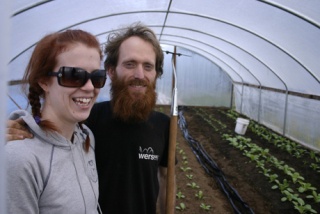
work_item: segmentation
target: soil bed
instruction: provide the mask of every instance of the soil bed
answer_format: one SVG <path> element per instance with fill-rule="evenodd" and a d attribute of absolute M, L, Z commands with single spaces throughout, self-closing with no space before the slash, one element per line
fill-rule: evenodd
<path fill-rule="evenodd" d="M 229 184 L 236 190 L 242 199 L 252 209 L 254 213 L 265 214 L 299 213 L 294 207 L 293 203 L 288 201 L 282 203 L 281 198 L 285 196 L 278 189 L 272 189 L 273 183 L 269 182 L 269 178 L 264 175 L 254 162 L 244 155 L 243 152 L 231 145 L 230 142 L 222 138 L 222 134 L 238 135 L 234 132 L 236 121 L 226 115 L 229 109 L 224 108 L 192 107 L 184 107 L 183 112 L 187 125 L 190 136 L 201 144 L 204 149 L 217 164 L 222 171 Z M 184 203 L 186 207 L 184 210 L 176 210 L 176 213 L 194 214 L 209 213 L 225 214 L 234 213 L 229 201 L 217 183 L 215 178 L 209 176 L 198 161 L 190 146 L 183 136 L 181 131 L 178 127 L 177 144 L 177 157 L 179 162 L 176 167 L 177 188 L 177 192 L 185 197 L 176 199 L 176 205 L 181 207 L 179 203 Z M 313 160 L 308 156 L 299 159 L 285 151 L 281 150 L 271 143 L 262 138 L 248 129 L 243 137 L 250 138 L 252 143 L 269 150 L 269 154 L 271 154 L 279 160 L 292 167 L 309 183 L 320 191 L 319 173 L 308 166 Z M 311 205 L 314 210 L 320 212 L 320 204 L 304 197 L 305 203 Z M 272 171 L 278 175 L 278 180 L 291 179 L 281 171 L 273 167 Z M 157 110 L 165 113 L 169 115 L 170 111 L 170 106 L 158 106 Z M 200 199 L 195 195 L 201 190 L 205 198 Z M 202 204 L 211 206 L 209 210 L 205 210 L 199 206 Z M 209 117 L 215 119 L 210 121 L 211 125 L 207 122 Z M 189 166 L 190 170 L 183 171 L 181 167 L 185 169 Z M 290 182 L 290 186 L 295 187 L 294 183 Z M 193 188 L 190 186 L 199 186 L 199 188 Z M 304 196 L 301 192 L 300 196 Z"/>

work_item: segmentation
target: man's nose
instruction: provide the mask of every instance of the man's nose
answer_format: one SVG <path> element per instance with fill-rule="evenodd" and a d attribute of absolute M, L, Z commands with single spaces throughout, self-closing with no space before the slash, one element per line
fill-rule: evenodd
<path fill-rule="evenodd" d="M 139 67 L 138 65 L 134 71 L 135 73 L 134 72 L 134 77 L 138 79 L 143 79 L 144 77 L 144 71 L 143 67 L 139 65 Z"/>

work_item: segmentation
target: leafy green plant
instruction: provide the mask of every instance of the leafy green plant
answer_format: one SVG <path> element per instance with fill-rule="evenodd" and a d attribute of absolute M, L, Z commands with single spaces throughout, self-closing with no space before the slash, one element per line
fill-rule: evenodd
<path fill-rule="evenodd" d="M 315 191 L 316 189 L 317 188 L 313 187 L 312 186 L 310 183 L 300 182 L 300 187 L 298 189 L 299 192 L 302 193 L 308 191 Z"/>
<path fill-rule="evenodd" d="M 185 204 L 181 202 L 178 207 L 177 205 L 176 208 L 176 209 L 182 211 L 186 209 L 186 205 Z"/>
<path fill-rule="evenodd" d="M 196 198 L 201 199 L 203 199 L 204 198 L 203 191 L 200 190 L 195 194 Z"/>
<path fill-rule="evenodd" d="M 187 187 L 188 186 L 194 189 L 197 188 L 201 188 L 194 182 L 190 183 L 187 183 Z"/>
<path fill-rule="evenodd" d="M 179 154 L 185 154 L 184 150 L 182 149 L 180 149 L 179 152 Z"/>
<path fill-rule="evenodd" d="M 184 172 L 192 170 L 192 168 L 188 167 L 180 167 L 180 169 Z"/>
<path fill-rule="evenodd" d="M 307 195 L 306 198 L 313 198 L 315 203 L 320 203 L 320 193 L 319 195 L 316 191 L 312 191 L 312 195 Z"/>
<path fill-rule="evenodd" d="M 302 200 L 303 201 L 293 201 L 294 207 L 297 211 L 298 209 L 298 212 L 302 214 L 313 213 L 317 213 L 317 211 L 316 211 L 313 209 L 312 209 L 311 205 L 307 204 L 304 204 L 306 203 Z"/>
<path fill-rule="evenodd" d="M 180 199 L 185 198 L 185 194 L 184 196 L 180 190 L 176 195 L 177 198 Z"/>
<path fill-rule="evenodd" d="M 208 211 L 210 210 L 211 206 L 209 205 L 207 205 L 203 203 L 201 203 L 200 207 L 205 210 Z"/>
<path fill-rule="evenodd" d="M 191 174 L 186 174 L 186 177 L 190 180 L 192 180 L 194 176 Z"/>

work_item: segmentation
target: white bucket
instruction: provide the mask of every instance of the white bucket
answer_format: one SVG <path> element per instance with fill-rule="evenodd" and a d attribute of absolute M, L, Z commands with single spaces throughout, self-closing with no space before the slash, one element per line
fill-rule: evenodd
<path fill-rule="evenodd" d="M 244 135 L 246 131 L 249 124 L 249 120 L 242 118 L 237 118 L 236 122 L 235 132 L 241 135 Z"/>

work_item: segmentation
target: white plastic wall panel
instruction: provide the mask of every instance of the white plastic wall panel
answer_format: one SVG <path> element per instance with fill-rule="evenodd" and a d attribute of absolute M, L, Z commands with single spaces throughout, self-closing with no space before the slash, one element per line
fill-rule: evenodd
<path fill-rule="evenodd" d="M 158 13 L 154 16 L 146 12 L 155 10 L 166 11 L 168 6 L 167 1 L 158 1 L 154 2 L 146 1 L 114 1 L 95 0 L 94 2 L 90 1 L 69 0 L 67 1 L 51 1 L 26 11 L 12 18 L 14 29 L 13 40 L 14 41 L 19 42 L 13 46 L 19 48 L 13 50 L 13 55 L 16 55 L 20 50 L 30 46 L 37 42 L 43 35 L 49 32 L 58 31 L 80 24 L 84 22 L 88 23 L 92 26 L 91 30 L 95 32 L 106 31 L 103 29 L 110 29 L 109 25 L 118 27 L 122 23 L 128 24 L 134 21 L 127 16 L 123 16 L 120 14 L 137 14 L 137 17 L 142 16 L 147 16 L 154 19 L 158 18 L 163 23 L 164 16 L 158 17 Z M 96 24 L 95 22 L 101 19 L 104 21 Z M 18 10 L 13 7 L 14 12 Z M 111 18 L 109 22 L 107 18 Z"/>
<path fill-rule="evenodd" d="M 269 3 L 287 8 L 292 10 L 311 21 L 318 23 L 320 23 L 319 9 L 320 7 L 320 1 L 316 0 L 301 1 L 283 0 L 264 0 L 264 1 Z"/>
<path fill-rule="evenodd" d="M 11 85 L 13 86 L 8 86 L 8 94 L 11 96 L 6 96 L 6 100 L 8 104 L 8 107 L 6 112 L 7 116 L 13 111 L 15 110 L 22 109 L 27 109 L 28 105 L 27 98 L 25 94 L 22 90 L 22 85 Z"/>
<path fill-rule="evenodd" d="M 167 105 L 171 105 L 172 99 L 172 90 L 173 92 L 172 84 L 173 76 L 172 59 L 172 55 L 170 54 L 164 54 L 165 59 L 164 61 L 163 70 L 163 74 L 160 79 L 157 80 L 157 104 Z M 167 45 L 162 45 L 162 49 L 165 51 L 174 52 L 174 50 L 173 46 Z M 178 97 L 179 99 L 179 95 L 178 93 Z"/>
<path fill-rule="evenodd" d="M 0 96 L 3 100 L 7 93 L 7 84 L 8 68 L 7 66 L 9 58 L 7 54 L 10 48 L 9 44 L 10 40 L 10 14 L 8 9 L 6 8 L 10 6 L 10 0 L 2 0 L 0 3 L 0 19 L 1 33 L 0 48 L 1 46 L 0 53 Z M 7 200 L 6 191 L 7 184 L 6 179 L 6 155 L 4 146 L 5 144 L 6 138 L 5 134 L 6 128 L 5 122 L 7 117 L 6 116 L 6 110 L 9 103 L 2 101 L 0 109 L 0 143 L 1 141 L 0 150 L 0 213 L 6 213 L 7 211 L 6 198 Z"/>
<path fill-rule="evenodd" d="M 289 80 L 288 85 L 291 90 L 308 93 L 317 93 L 319 90 L 319 81 L 312 81 L 313 77 L 305 74 L 305 70 L 300 67 L 299 63 L 308 64 L 307 69 L 311 69 L 313 74 L 319 76 L 316 72 L 320 72 L 318 68 L 320 62 L 316 59 L 319 55 L 320 45 L 319 39 L 320 33 L 319 29 L 312 25 L 291 14 L 259 1 L 249 1 L 245 0 L 239 1 L 220 1 L 218 5 L 216 2 L 207 0 L 205 3 L 199 5 L 198 2 L 190 1 L 180 4 L 181 0 L 173 2 L 172 11 L 194 14 L 201 16 L 218 20 L 222 23 L 231 24 L 236 28 L 240 28 L 249 32 L 260 40 L 264 39 L 269 42 L 269 46 L 274 44 L 277 50 L 267 49 L 260 46 L 260 41 L 255 41 L 250 38 L 246 39 L 234 29 L 234 35 L 215 24 L 207 25 L 207 20 L 199 21 L 203 18 L 196 18 L 199 20 L 184 18 L 186 23 L 194 29 L 202 31 L 200 27 L 211 29 L 218 29 L 228 41 L 235 41 L 232 36 L 236 35 L 242 40 L 239 42 L 234 42 L 245 49 L 251 52 L 262 60 L 269 64 L 278 72 L 283 72 L 284 76 L 295 76 L 295 80 Z M 283 54 L 294 58 L 294 60 L 298 60 L 298 64 L 287 59 Z M 242 43 L 247 42 L 254 45 L 258 50 Z M 310 85 L 305 90 L 301 90 L 306 82 Z M 317 6 L 320 10 L 319 3 L 314 3 L 313 6 Z M 286 52 L 280 55 L 279 50 Z M 300 81 L 303 75 L 305 81 Z M 219 33 L 211 33 L 209 34 L 219 35 Z M 195 23 L 204 23 L 199 26 Z M 193 27 L 192 23 L 196 24 Z"/>
<path fill-rule="evenodd" d="M 320 152 L 320 134 L 319 130 L 320 124 L 320 100 L 312 100 L 300 97 L 294 96 L 289 96 L 288 103 L 287 122 L 286 131 L 286 135 L 291 138 L 309 147 L 316 149 Z"/>
<path fill-rule="evenodd" d="M 260 89 L 252 88 L 235 84 L 234 87 L 235 102 L 234 104 L 237 111 L 281 134 L 283 134 L 289 138 L 302 144 L 310 148 L 320 151 L 320 134 L 319 130 L 320 120 L 320 100 L 313 100 L 301 97 L 290 95 L 288 97 L 288 102 L 285 94 L 276 92 L 261 90 L 261 106 L 259 103 Z M 286 101 L 287 103 L 287 110 L 286 107 Z"/>
<path fill-rule="evenodd" d="M 195 31 L 204 32 L 220 37 L 229 42 L 235 44 L 261 60 L 269 67 L 277 72 L 280 78 L 283 78 L 288 86 L 289 90 L 308 93 L 319 94 L 319 83 L 310 75 L 295 61 L 286 54 L 276 47 L 271 45 L 266 41 L 259 38 L 252 34 L 235 27 L 211 20 L 207 19 L 202 19 L 198 17 L 174 14 L 175 15 L 169 15 L 168 20 L 168 25 L 173 26 L 179 26 L 183 28 L 192 27 Z M 202 23 L 200 25 L 196 23 Z M 194 26 L 191 24 L 194 23 Z"/>
<path fill-rule="evenodd" d="M 286 102 L 286 94 L 282 93 L 274 92 L 275 91 L 262 90 L 261 93 L 261 99 L 260 114 L 259 123 L 260 123 L 266 126 L 279 133 L 279 134 L 283 134 L 285 122 Z"/>
<path fill-rule="evenodd" d="M 179 105 L 206 106 L 220 106 L 231 107 L 231 91 L 232 85 L 231 81 L 227 75 L 217 66 L 208 60 L 199 55 L 185 49 L 177 48 L 177 52 L 187 56 L 181 56 L 176 58 L 177 62 L 177 76 L 178 82 L 177 82 L 179 97 L 178 95 Z"/>
<path fill-rule="evenodd" d="M 218 37 L 238 46 L 259 59 L 263 63 L 277 73 L 279 77 L 286 79 L 290 77 L 286 82 L 290 90 L 307 93 L 319 94 L 319 81 L 313 81 L 312 75 L 306 75 L 304 69 L 308 69 L 317 79 L 319 71 L 319 60 L 314 60 L 319 50 L 319 44 L 315 39 L 320 37 L 318 29 L 286 11 L 277 8 L 261 1 L 238 0 L 217 2 L 208 0 L 200 2 L 176 0 L 172 2 L 167 21 L 165 16 L 170 4 L 169 0 L 152 2 L 148 1 L 108 1 L 98 0 L 93 3 L 89 1 L 51 1 L 30 9 L 12 18 L 14 27 L 12 57 L 32 46 L 40 38 L 46 33 L 71 27 L 82 27 L 98 35 L 102 34 L 118 27 L 124 22 L 140 20 L 145 21 L 150 26 L 163 25 L 191 29 Z M 313 1 L 309 1 L 304 6 L 299 3 L 286 2 L 278 4 L 287 4 L 297 10 L 302 7 L 301 11 L 308 12 L 307 17 L 312 20 L 318 20 L 314 8 L 307 5 L 319 6 Z M 39 1 L 20 1 L 14 3 L 13 12 L 17 12 L 22 9 L 40 3 Z M 258 71 L 249 71 L 265 77 L 260 68 Z M 285 58 L 293 57 L 294 62 Z M 267 48 L 264 46 L 271 46 L 275 44 L 273 48 Z M 304 63 L 302 69 L 299 63 Z M 279 80 L 274 87 L 278 87 Z M 270 86 L 270 82 L 264 86 Z M 283 52 L 281 55 L 277 51 Z"/>
<path fill-rule="evenodd" d="M 125 27 L 132 23 L 136 22 L 147 23 L 150 25 L 151 29 L 153 29 L 152 25 L 153 26 L 161 26 L 163 23 L 163 19 L 164 21 L 166 13 L 160 13 L 154 12 L 152 16 L 151 17 L 149 13 L 140 13 L 133 13 L 117 15 L 105 17 L 102 17 L 98 19 L 91 22 L 87 22 L 75 25 L 75 26 L 71 27 L 77 29 L 82 29 L 90 32 L 96 35 L 107 34 L 114 30 L 118 29 L 122 27 Z M 102 42 L 106 41 L 107 36 L 104 36 Z M 130 20 L 130 22 L 127 21 Z"/>
<path fill-rule="evenodd" d="M 211 61 L 215 64 L 219 66 L 230 78 L 232 80 L 238 82 L 242 82 L 243 78 L 242 80 L 241 76 L 233 70 L 232 69 L 229 65 L 219 59 L 210 53 L 209 52 L 205 52 L 202 50 L 197 49 L 199 48 L 188 46 L 190 45 L 179 44 L 166 40 L 164 44 L 173 45 L 171 46 L 180 45 L 176 47 L 182 47 L 186 49 L 190 50 L 197 53 Z"/>
<path fill-rule="evenodd" d="M 21 80 L 23 76 L 25 69 L 31 56 L 32 52 L 34 48 L 33 47 L 31 48 L 22 54 L 17 58 L 9 63 L 9 70 L 8 81 L 15 80 Z"/>
<path fill-rule="evenodd" d="M 174 43 L 177 45 L 181 45 L 182 42 L 186 46 L 191 46 L 200 50 L 204 50 L 208 52 L 221 60 L 226 62 L 230 66 L 232 66 L 235 71 L 239 73 L 243 79 L 245 79 L 247 83 L 258 85 L 262 84 L 267 87 L 286 89 L 283 83 L 268 67 L 258 60 L 255 56 L 251 55 L 238 47 L 218 38 L 204 34 L 199 33 L 191 30 L 178 29 L 174 28 L 166 28 L 163 33 L 161 37 L 161 41 L 166 42 Z M 255 76 L 253 76 L 251 72 L 253 72 Z"/>
<path fill-rule="evenodd" d="M 169 41 L 174 43 L 178 46 L 183 46 L 189 48 L 187 49 L 191 49 L 206 50 L 207 51 L 215 57 L 226 64 L 228 64 L 233 70 L 237 72 L 241 72 L 239 75 L 243 77 L 246 81 L 247 83 L 254 84 L 260 84 L 257 80 L 250 72 L 247 68 L 244 68 L 242 64 L 234 58 L 230 57 L 231 56 L 226 53 L 222 52 L 216 48 L 214 47 L 209 47 L 199 41 L 190 40 L 183 38 L 174 37 L 162 36 L 162 40 L 164 40 L 164 42 Z M 242 69 L 238 69 L 241 68 L 242 66 Z M 165 39 L 168 38 L 168 40 Z"/>

